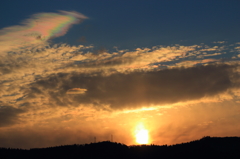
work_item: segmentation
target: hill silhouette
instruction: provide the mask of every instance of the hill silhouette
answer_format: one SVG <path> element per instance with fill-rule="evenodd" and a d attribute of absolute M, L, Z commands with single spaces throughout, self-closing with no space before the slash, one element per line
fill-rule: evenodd
<path fill-rule="evenodd" d="M 202 158 L 221 159 L 225 159 L 240 158 L 240 137 L 211 137 L 207 136 L 199 140 L 173 145 L 139 145 L 127 146 L 123 144 L 114 142 L 106 141 L 96 143 L 84 144 L 80 145 L 76 144 L 72 145 L 66 145 L 53 147 L 43 148 L 35 148 L 28 150 L 20 149 L 4 148 L 0 148 L 0 158 L 3 159 L 21 158 L 28 159 L 41 159 L 45 158 L 68 159 L 91 159 L 95 158 L 108 159 L 129 159 L 127 158 L 136 159 L 154 158 L 167 159 L 173 158 L 198 159 Z"/>

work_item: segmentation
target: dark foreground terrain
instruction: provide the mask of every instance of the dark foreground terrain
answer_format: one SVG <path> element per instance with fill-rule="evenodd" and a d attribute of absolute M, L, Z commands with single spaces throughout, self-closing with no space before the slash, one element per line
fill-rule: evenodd
<path fill-rule="evenodd" d="M 37 149 L 38 148 L 28 150 L 18 149 L 4 148 L 0 148 L 0 159 L 16 158 L 33 159 L 38 159 L 55 158 L 62 159 L 60 158 L 71 159 L 89 159 L 93 158 L 100 159 L 98 158 L 107 159 L 129 159 L 153 158 L 166 159 L 172 158 L 203 159 L 209 158 L 214 159 L 223 159 L 221 158 L 231 159 L 233 158 L 240 159 L 240 137 L 226 137 L 222 138 L 216 137 L 203 137 L 202 139 L 185 143 L 174 145 L 169 146 L 165 145 L 160 146 L 156 145 L 127 146 L 123 144 L 106 141 L 102 142 L 82 145 L 69 145 L 53 147 Z"/>

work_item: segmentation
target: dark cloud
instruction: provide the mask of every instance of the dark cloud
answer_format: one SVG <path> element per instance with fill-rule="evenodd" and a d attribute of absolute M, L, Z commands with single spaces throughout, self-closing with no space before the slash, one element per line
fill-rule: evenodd
<path fill-rule="evenodd" d="M 97 106 L 106 105 L 111 105 L 109 106 L 115 109 L 146 106 L 154 105 L 169 104 L 177 102 L 199 99 L 205 96 L 211 96 L 225 91 L 233 86 L 232 76 L 235 66 L 225 65 L 210 65 L 206 66 L 200 66 L 189 68 L 167 69 L 158 71 L 142 72 L 144 71 L 125 73 L 116 73 L 106 76 L 99 73 L 88 75 L 90 74 L 71 73 L 73 74 L 59 74 L 50 76 L 46 79 L 40 80 L 33 84 L 30 94 L 34 95 L 38 94 L 42 95 L 44 94 L 49 97 L 51 102 L 55 101 L 55 105 L 59 105 L 63 106 L 68 105 L 89 104 L 93 104 Z M 67 91 L 74 88 L 86 89 L 84 94 L 67 95 Z"/>
<path fill-rule="evenodd" d="M 14 66 L 13 65 L 5 64 L 5 63 L 0 61 L 0 73 L 4 75 L 5 74 L 11 73 Z"/>
<path fill-rule="evenodd" d="M 15 70 L 18 71 L 24 67 L 22 66 L 26 66 L 27 64 L 27 60 L 23 58 L 17 58 L 10 55 L 3 58 L 0 58 L 0 74 L 5 75 L 5 74 L 9 74 L 15 71 Z"/>
<path fill-rule="evenodd" d="M 13 106 L 1 106 L 0 104 L 0 127 L 3 127 L 12 125 L 17 123 L 18 121 L 19 123 L 19 114 L 23 113 L 26 111 L 21 109 L 20 109 L 12 107 Z"/>
<path fill-rule="evenodd" d="M 99 60 L 101 59 L 97 58 L 99 54 L 101 54 L 105 52 L 107 52 L 107 50 L 103 48 L 101 48 L 101 49 L 93 51 L 95 53 L 90 56 L 94 57 L 95 55 L 96 60 L 88 61 L 75 61 L 75 62 L 68 65 L 68 67 L 83 68 L 95 68 L 110 67 L 122 65 L 127 65 L 131 64 L 136 61 L 135 57 L 121 57 L 123 56 L 109 57 L 110 58 Z"/>

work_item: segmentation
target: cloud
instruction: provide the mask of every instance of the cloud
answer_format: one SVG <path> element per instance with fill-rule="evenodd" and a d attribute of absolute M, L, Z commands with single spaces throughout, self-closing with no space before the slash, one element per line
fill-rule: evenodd
<path fill-rule="evenodd" d="M 163 133 L 165 139 L 172 143 L 185 140 L 185 134 L 193 128 L 191 139 L 196 139 L 195 131 L 205 131 L 205 127 L 197 128 L 201 126 L 212 126 L 222 114 L 214 117 L 212 109 L 216 114 L 217 107 L 222 104 L 221 112 L 234 115 L 237 111 L 240 99 L 239 86 L 239 43 L 228 45 L 228 42 L 215 42 L 212 47 L 205 44 L 186 46 L 177 45 L 165 46 L 154 46 L 150 48 L 137 48 L 133 50 L 118 50 L 110 52 L 106 48 L 95 51 L 93 46 L 73 46 L 65 44 L 48 44 L 49 39 L 64 35 L 72 25 L 80 22 L 87 18 L 79 13 L 62 11 L 58 13 L 42 13 L 34 15 L 20 26 L 9 27 L 1 30 L 0 41 L 0 122 L 0 146 L 24 147 L 43 146 L 74 143 L 79 139 L 82 143 L 91 141 L 93 135 L 106 136 L 113 132 L 118 135 L 119 141 L 128 142 L 132 140 L 129 136 L 131 128 L 140 120 L 150 120 L 153 124 L 152 129 L 164 122 L 168 125 L 161 127 L 157 134 Z M 192 121 L 193 117 L 199 113 L 198 108 L 202 108 L 201 113 L 197 118 L 202 119 L 205 114 L 213 117 L 200 122 Z M 191 105 L 196 106 L 195 112 L 183 113 Z M 189 121 L 189 129 L 181 130 L 187 121 L 179 122 L 184 119 Z M 179 110 L 181 106 L 187 108 L 172 115 L 167 112 Z M 234 103 L 236 111 L 228 112 Z M 208 109 L 204 108 L 205 104 L 215 105 Z M 168 138 L 169 134 L 173 129 L 176 133 Z M 187 115 L 194 114 L 187 119 Z M 85 137 L 90 136 L 91 140 Z M 160 138 L 159 143 L 164 139 Z M 231 119 L 228 123 L 235 120 Z"/>
<path fill-rule="evenodd" d="M 78 23 L 82 21 L 87 18 L 87 17 L 83 15 L 80 13 L 74 12 L 60 11 L 60 13 L 41 13 L 33 15 L 30 19 L 28 19 L 21 23 L 24 25 L 8 27 L 1 30 L 0 31 L 0 52 L 13 51 L 17 51 L 21 49 L 21 48 L 28 47 L 34 45 L 44 44 L 45 42 L 51 38 L 58 37 L 63 35 L 67 32 L 71 25 Z"/>
<path fill-rule="evenodd" d="M 172 66 L 169 66 L 169 68 L 176 68 L 181 67 L 181 66 L 186 68 L 189 67 L 193 67 L 198 64 L 208 64 L 220 61 L 221 60 L 215 59 L 206 59 L 202 60 L 197 60 L 183 61 L 178 63 L 174 63 L 176 64 Z"/>
<path fill-rule="evenodd" d="M 20 114 L 25 112 L 25 110 L 12 107 L 13 106 L 6 106 L 0 105 L 0 127 L 2 127 L 9 126 L 14 124 L 19 123 L 19 116 Z"/>
<path fill-rule="evenodd" d="M 218 44 L 226 43 L 226 41 L 215 41 L 212 43 L 220 43 Z"/>
<path fill-rule="evenodd" d="M 81 105 L 82 104 L 92 104 L 96 106 L 109 105 L 112 109 L 133 108 L 155 105 L 168 104 L 185 101 L 197 99 L 207 96 L 213 96 L 228 90 L 234 87 L 234 83 L 232 77 L 233 71 L 237 66 L 223 65 L 209 65 L 205 66 L 199 66 L 188 68 L 182 68 L 170 69 L 155 71 L 147 71 L 149 72 L 140 71 L 125 73 L 113 73 L 109 75 L 105 75 L 100 73 L 90 74 L 73 73 L 65 74 L 58 74 L 50 76 L 49 77 L 38 81 L 32 84 L 29 94 L 33 95 L 39 94 L 36 96 L 46 95 L 51 102 L 55 101 L 55 105 L 67 106 L 73 103 Z M 81 88 L 80 91 L 86 91 L 85 93 L 78 96 L 65 96 L 72 88 Z"/>
<path fill-rule="evenodd" d="M 72 88 L 72 89 L 67 90 L 66 94 L 83 94 L 88 90 L 86 89 L 76 88 Z"/>
<path fill-rule="evenodd" d="M 60 45 L 56 44 L 52 46 L 48 45 L 33 46 L 29 48 L 25 48 L 25 51 L 19 52 L 10 52 L 0 59 L 0 72 L 1 76 L 0 85 L 1 89 L 0 94 L 2 100 L 7 103 L 12 102 L 24 102 L 26 96 L 32 96 L 27 93 L 31 84 L 34 83 L 40 79 L 44 79 L 55 74 L 70 74 L 74 72 L 80 73 L 93 74 L 97 72 L 102 72 L 106 74 L 119 73 L 132 72 L 141 70 L 146 71 L 159 70 L 183 67 L 194 67 L 197 65 L 207 65 L 211 63 L 213 64 L 222 61 L 218 58 L 214 59 L 215 54 L 212 50 L 210 54 L 214 54 L 211 58 L 199 59 L 198 55 L 209 55 L 204 52 L 204 53 L 198 49 L 211 48 L 207 46 L 200 46 L 196 45 L 190 46 L 181 46 L 177 45 L 172 47 L 166 46 L 158 46 L 151 48 L 138 48 L 132 51 L 126 50 L 119 50 L 116 52 L 102 52 L 99 54 L 95 54 L 91 51 L 94 46 L 85 46 L 81 45 L 77 46 L 71 46 L 64 44 Z M 79 87 L 70 87 L 67 89 L 77 88 Z M 229 63 L 227 64 L 231 65 L 233 64 Z"/>
<path fill-rule="evenodd" d="M 151 48 L 153 49 L 147 48 L 141 48 L 143 49 L 137 48 L 136 50 L 132 51 L 124 50 L 120 50 L 117 52 L 109 53 L 105 50 L 99 54 L 94 54 L 90 53 L 80 56 L 71 59 L 75 61 L 74 63 L 69 65 L 69 67 L 75 67 L 95 68 L 115 68 L 117 69 L 118 67 L 126 69 L 134 69 L 150 67 L 149 65 L 151 64 L 155 64 L 163 62 L 173 61 L 180 58 L 183 58 L 183 54 L 186 58 L 187 57 L 187 53 L 192 51 L 195 50 L 196 45 L 192 46 L 181 46 L 175 45 L 177 46 L 168 47 L 170 46 L 164 47 L 161 46 L 157 47 L 158 46 Z"/>

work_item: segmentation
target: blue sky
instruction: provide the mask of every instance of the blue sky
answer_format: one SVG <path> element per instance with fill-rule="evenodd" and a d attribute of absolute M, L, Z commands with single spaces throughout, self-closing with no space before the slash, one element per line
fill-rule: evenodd
<path fill-rule="evenodd" d="M 17 24 L 31 15 L 36 13 L 45 12 L 55 12 L 59 10 L 76 11 L 82 13 L 90 18 L 83 23 L 75 26 L 64 36 L 54 40 L 57 42 L 66 42 L 72 44 L 84 43 L 82 41 L 78 42 L 77 40 L 82 37 L 85 37 L 85 44 L 92 44 L 99 47 L 103 47 L 109 49 L 116 46 L 122 49 L 134 49 L 138 47 L 151 47 L 157 45 L 166 45 L 179 44 L 190 45 L 204 43 L 210 43 L 214 41 L 229 41 L 234 42 L 238 41 L 240 33 L 240 12 L 238 8 L 240 1 L 236 0 L 208 0 L 198 1 L 186 0 L 182 1 L 176 0 L 150 0 L 152 1 L 144 0 L 100 0 L 53 0 L 49 1 L 43 0 L 40 1 L 36 0 L 2 0 L 0 9 L 2 22 L 0 26 L 1 28 Z"/>

